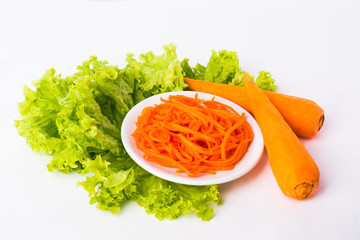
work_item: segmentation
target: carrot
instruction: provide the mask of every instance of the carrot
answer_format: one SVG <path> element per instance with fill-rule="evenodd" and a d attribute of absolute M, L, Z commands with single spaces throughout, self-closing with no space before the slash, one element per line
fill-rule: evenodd
<path fill-rule="evenodd" d="M 271 102 L 264 92 L 259 89 L 256 85 L 249 77 L 246 73 L 244 73 L 245 85 L 245 89 L 251 109 L 260 127 L 263 134 L 265 145 L 272 170 L 279 186 L 284 194 L 292 198 L 299 199 L 303 199 L 308 197 L 315 192 L 319 184 L 319 171 L 317 166 L 312 158 L 280 113 Z"/>
<path fill-rule="evenodd" d="M 195 177 L 201 173 L 216 174 L 216 171 L 224 171 L 233 169 L 247 151 L 254 137 L 253 132 L 249 124 L 245 118 L 245 114 L 240 115 L 233 109 L 229 106 L 218 102 L 213 99 L 205 101 L 198 98 L 196 93 L 194 98 L 187 97 L 179 95 L 170 96 L 168 100 L 161 99 L 162 103 L 152 107 L 148 107 L 143 110 L 136 123 L 137 128 L 132 135 L 135 140 L 137 148 L 144 152 L 144 159 L 150 161 L 154 162 L 164 167 L 177 168 L 177 172 L 187 173 L 190 177 Z"/>
<path fill-rule="evenodd" d="M 324 120 L 324 110 L 314 102 L 310 100 L 278 93 L 264 91 L 272 103 L 278 110 L 289 125 L 298 136 L 309 138 L 315 136 L 322 127 Z M 227 99 L 236 103 L 248 111 L 251 112 L 250 104 L 246 96 L 244 87 L 224 84 L 214 83 L 186 78 L 184 80 L 188 86 L 188 89 L 195 91 L 203 92 L 213 94 Z"/>

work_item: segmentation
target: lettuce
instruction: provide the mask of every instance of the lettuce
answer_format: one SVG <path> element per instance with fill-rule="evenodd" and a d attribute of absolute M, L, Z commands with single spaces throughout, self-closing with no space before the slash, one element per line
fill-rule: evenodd
<path fill-rule="evenodd" d="M 181 63 L 181 65 L 186 77 L 194 79 L 203 80 L 211 82 L 226 84 L 230 84 L 240 86 L 244 86 L 244 80 L 242 74 L 243 72 L 239 66 L 239 60 L 236 52 L 224 50 L 217 52 L 212 50 L 212 55 L 206 67 L 198 63 L 194 68 L 189 65 L 189 59 L 184 59 Z M 261 89 L 269 91 L 276 92 L 277 88 L 274 80 L 269 72 L 261 71 L 255 81 L 255 82 Z M 253 79 L 254 79 L 253 75 L 248 75 Z"/>
<path fill-rule="evenodd" d="M 213 215 L 212 203 L 221 204 L 221 199 L 217 186 L 189 186 L 169 182 L 152 175 L 141 168 L 129 157 L 122 144 L 120 132 L 122 122 L 127 112 L 138 102 L 148 97 L 162 92 L 183 90 L 186 86 L 183 80 L 183 74 L 180 63 L 177 59 L 175 45 L 164 46 L 165 54 L 158 56 L 151 52 L 140 55 L 140 60 L 136 60 L 132 54 L 128 54 L 126 67 L 122 69 L 110 65 L 105 61 L 100 61 L 94 56 L 82 64 L 74 75 L 63 78 L 52 69 L 48 70 L 40 80 L 33 82 L 36 90 L 32 90 L 28 87 L 24 88 L 25 101 L 19 104 L 19 109 L 22 119 L 14 121 L 19 133 L 35 151 L 54 156 L 48 166 L 49 171 L 59 171 L 64 173 L 77 172 L 86 175 L 85 181 L 79 183 L 89 194 L 91 204 L 96 204 L 99 209 L 117 213 L 126 201 L 134 201 L 146 209 L 146 213 L 153 214 L 159 219 L 174 219 L 184 214 L 194 213 L 203 220 L 210 220 Z"/>
<path fill-rule="evenodd" d="M 125 67 L 121 69 L 93 56 L 78 67 L 78 71 L 71 76 L 63 77 L 53 69 L 46 71 L 43 77 L 33 83 L 35 90 L 25 86 L 24 91 L 25 100 L 18 105 L 21 119 L 14 122 L 19 134 L 24 137 L 34 151 L 53 156 L 48 166 L 48 171 L 59 171 L 64 173 L 77 172 L 84 175 L 85 180 L 79 183 L 89 194 L 91 204 L 96 204 L 97 208 L 114 213 L 118 213 L 127 201 L 134 201 L 144 208 L 148 214 L 152 214 L 159 219 L 175 219 L 184 214 L 194 214 L 205 221 L 210 220 L 214 213 L 213 205 L 222 202 L 217 186 L 193 186 L 178 184 L 161 179 L 145 171 L 132 160 L 123 147 L 121 137 L 121 124 L 128 111 L 137 103 L 146 98 L 163 92 L 184 90 L 186 86 L 183 80 L 184 74 L 188 77 L 222 83 L 239 85 L 243 83 L 236 53 L 226 51 L 214 52 L 205 68 L 199 63 L 193 69 L 185 58 L 181 63 L 177 58 L 175 44 L 164 46 L 164 53 L 158 56 L 151 52 L 140 55 L 138 61 L 132 53 L 127 55 Z M 269 73 L 261 72 L 255 82 L 264 89 L 274 91 L 276 87 Z"/>
<path fill-rule="evenodd" d="M 129 53 L 126 60 L 128 64 L 122 72 L 124 78 L 131 79 L 132 86 L 134 89 L 134 98 L 136 103 L 141 101 L 146 98 L 159 93 L 174 91 L 181 91 L 187 87 L 183 80 L 183 75 L 180 61 L 177 60 L 176 49 L 175 44 L 164 46 L 164 54 L 159 56 L 154 55 L 151 51 L 145 54 L 140 55 L 140 62 L 134 58 L 134 54 Z"/>

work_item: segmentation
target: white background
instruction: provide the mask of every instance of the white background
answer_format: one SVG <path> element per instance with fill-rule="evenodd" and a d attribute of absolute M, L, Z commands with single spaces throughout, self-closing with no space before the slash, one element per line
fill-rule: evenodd
<path fill-rule="evenodd" d="M 0 181 L 0 239 L 234 239 L 360 239 L 360 93 L 359 69 L 360 65 L 360 1 L 221 1 L 221 4 L 210 1 L 74 1 L 0 1 L 0 8 Z M 87 193 L 75 184 L 84 177 L 74 174 L 49 173 L 46 168 L 49 158 L 32 152 L 13 126 L 14 119 L 18 118 L 17 103 L 23 100 L 22 88 L 42 76 L 46 69 L 53 67 L 64 76 L 74 73 L 77 65 L 93 54 L 123 68 L 126 53 L 131 52 L 138 54 L 151 50 L 161 54 L 163 45 L 172 42 L 178 44 L 178 58 L 190 57 L 192 65 L 198 62 L 206 64 L 211 54 L 211 49 L 220 50 L 225 49 L 238 52 L 241 67 L 255 76 L 261 70 L 270 71 L 275 79 L 280 92 L 312 99 L 325 109 L 325 125 L 316 137 L 302 141 L 317 163 L 321 173 L 320 188 L 310 199 L 299 201 L 288 198 L 281 193 L 272 174 L 266 154 L 255 169 L 240 179 L 220 186 L 224 201 L 223 205 L 215 208 L 215 216 L 210 222 L 203 222 L 193 216 L 185 216 L 173 221 L 159 221 L 134 203 L 126 204 L 118 215 L 103 212 L 90 205 Z"/>

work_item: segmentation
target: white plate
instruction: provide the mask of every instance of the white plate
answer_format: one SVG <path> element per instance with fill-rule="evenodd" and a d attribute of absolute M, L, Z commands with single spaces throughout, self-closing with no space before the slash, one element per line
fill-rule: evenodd
<path fill-rule="evenodd" d="M 249 123 L 254 133 L 254 139 L 249 148 L 247 153 L 243 157 L 235 166 L 234 169 L 226 171 L 217 171 L 215 175 L 209 174 L 200 174 L 196 177 L 190 177 L 185 173 L 176 173 L 177 169 L 164 167 L 150 161 L 146 161 L 143 157 L 144 153 L 137 148 L 134 139 L 131 135 L 135 130 L 137 118 L 145 107 L 151 106 L 162 103 L 160 98 L 167 99 L 171 95 L 182 95 L 192 97 L 197 93 L 199 99 L 211 100 L 214 95 L 192 91 L 178 91 L 159 94 L 146 99 L 134 106 L 127 114 L 122 124 L 121 130 L 122 140 L 125 148 L 129 155 L 136 163 L 149 172 L 161 178 L 174 182 L 191 185 L 203 185 L 220 184 L 234 180 L 244 175 L 252 169 L 258 162 L 263 154 L 264 146 L 263 136 L 259 127 L 254 118 L 246 111 L 238 105 L 230 101 L 220 97 L 215 96 L 215 100 L 230 106 L 239 113 L 245 113 L 246 119 Z"/>

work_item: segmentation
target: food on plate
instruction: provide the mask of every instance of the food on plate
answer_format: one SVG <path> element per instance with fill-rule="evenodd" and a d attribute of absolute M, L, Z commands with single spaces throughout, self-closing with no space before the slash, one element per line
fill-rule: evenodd
<path fill-rule="evenodd" d="M 275 106 L 292 129 L 298 136 L 309 138 L 315 136 L 323 125 L 324 119 L 324 112 L 322 108 L 313 101 L 306 99 L 268 91 L 264 91 L 271 102 Z M 225 98 L 239 105 L 251 113 L 251 107 L 244 88 L 239 86 L 209 82 L 201 80 L 196 80 L 188 78 L 184 78 L 185 83 L 187 84 L 189 90 L 204 92 Z"/>
<path fill-rule="evenodd" d="M 176 168 L 178 173 L 184 172 L 191 177 L 195 177 L 202 173 L 214 174 L 218 171 L 232 170 L 235 164 L 241 159 L 246 152 L 254 137 L 253 131 L 245 118 L 245 113 L 239 114 L 229 106 L 214 100 L 200 100 L 196 94 L 194 98 L 181 95 L 175 95 L 169 96 L 169 99 L 161 99 L 162 103 L 154 106 L 144 108 L 136 123 L 136 129 L 132 135 L 135 140 L 137 148 L 144 152 L 144 158 L 165 167 Z"/>
<path fill-rule="evenodd" d="M 303 199 L 308 197 L 316 191 L 319 185 L 319 180 L 320 174 L 317 165 L 295 134 L 286 122 L 280 113 L 271 102 L 265 93 L 259 89 L 246 73 L 244 73 L 245 87 L 246 94 L 249 101 L 252 112 L 262 131 L 265 145 L 271 167 L 280 188 L 284 194 L 292 198 L 299 199 Z"/>

